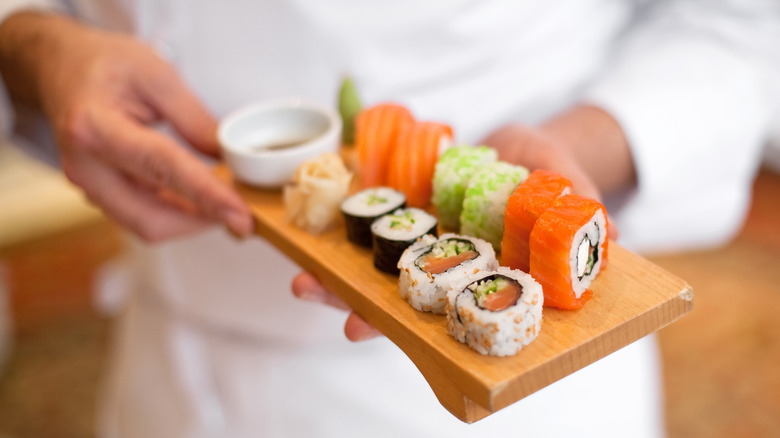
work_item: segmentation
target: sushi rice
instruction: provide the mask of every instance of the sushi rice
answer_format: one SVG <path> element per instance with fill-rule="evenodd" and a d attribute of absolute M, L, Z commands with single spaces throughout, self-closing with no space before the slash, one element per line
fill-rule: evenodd
<path fill-rule="evenodd" d="M 604 260 L 604 247 L 607 235 L 607 222 L 602 210 L 598 210 L 575 234 L 569 257 L 571 268 L 572 287 L 575 297 L 579 299 L 584 292 L 589 289 L 592 280 L 598 276 Z"/>

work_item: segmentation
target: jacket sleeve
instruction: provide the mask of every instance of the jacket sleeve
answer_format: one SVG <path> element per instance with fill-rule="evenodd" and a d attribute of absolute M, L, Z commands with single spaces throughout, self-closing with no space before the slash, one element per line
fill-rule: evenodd
<path fill-rule="evenodd" d="M 638 177 L 638 189 L 624 196 L 615 217 L 630 246 L 640 250 L 665 250 L 722 243 L 737 231 L 749 206 L 751 186 L 780 96 L 778 92 L 780 24 L 780 3 L 771 0 L 763 1 L 744 0 L 722 1 L 657 1 L 641 11 L 634 26 L 629 29 L 604 73 L 587 93 L 586 101 L 607 110 L 621 125 L 629 141 Z"/>

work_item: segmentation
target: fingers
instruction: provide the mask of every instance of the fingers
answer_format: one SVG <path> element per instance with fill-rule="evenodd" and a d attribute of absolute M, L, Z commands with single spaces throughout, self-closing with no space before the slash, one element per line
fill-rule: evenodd
<path fill-rule="evenodd" d="M 574 159 L 573 157 L 554 146 L 550 146 L 548 151 L 543 152 L 539 151 L 544 155 L 536 161 L 541 164 L 534 167 L 541 168 L 555 171 L 567 177 L 572 183 L 573 192 L 580 195 L 601 201 L 601 192 L 590 177 Z"/>
<path fill-rule="evenodd" d="M 609 239 L 616 240 L 619 238 L 619 231 L 612 218 L 608 214 L 607 232 Z"/>
<path fill-rule="evenodd" d="M 345 335 L 350 341 L 355 342 L 363 341 L 375 338 L 383 335 L 378 330 L 364 320 L 354 312 L 351 312 L 348 317 L 345 323 L 344 330 Z"/>
<path fill-rule="evenodd" d="M 189 143 L 202 152 L 215 157 L 220 156 L 220 149 L 217 137 L 217 122 L 203 104 L 186 85 L 172 67 L 162 61 L 155 66 L 157 72 L 145 81 L 139 81 L 136 85 L 144 100 L 156 108 L 164 120 L 170 122 L 176 131 Z"/>
<path fill-rule="evenodd" d="M 350 310 L 350 308 L 342 301 L 323 287 L 311 274 L 304 272 L 295 277 L 292 283 L 292 291 L 295 296 L 306 301 L 321 303 L 343 310 Z"/>
<path fill-rule="evenodd" d="M 524 166 L 530 170 L 543 169 L 557 172 L 571 180 L 574 193 L 600 200 L 601 196 L 599 189 L 593 182 L 591 178 L 579 164 L 572 155 L 568 153 L 553 140 L 549 138 L 536 129 L 517 124 L 509 124 L 490 134 L 482 143 L 495 148 L 501 160 Z"/>
<path fill-rule="evenodd" d="M 301 299 L 312 302 L 321 303 L 343 310 L 350 310 L 346 304 L 333 294 L 326 289 L 309 273 L 303 272 L 295 277 L 292 283 L 292 291 L 295 296 Z M 351 311 L 344 325 L 344 333 L 349 340 L 355 342 L 371 339 L 381 336 L 381 332 L 368 323 L 355 313 Z"/>
<path fill-rule="evenodd" d="M 246 235 L 252 232 L 253 224 L 248 207 L 235 192 L 216 178 L 202 162 L 185 150 L 181 148 L 170 138 L 148 127 L 141 125 L 120 113 L 108 111 L 96 116 L 97 120 L 93 124 L 96 136 L 95 143 L 102 146 L 93 148 L 100 158 L 147 185 L 162 190 L 171 190 L 186 199 L 205 217 L 224 222 L 231 230 L 240 235 Z"/>
<path fill-rule="evenodd" d="M 90 201 L 99 206 L 110 217 L 143 239 L 150 242 L 158 242 L 168 238 L 177 237 L 194 233 L 213 223 L 193 215 L 175 206 L 160 200 L 154 193 L 139 188 L 113 169 L 91 156 L 82 155 L 75 157 L 63 157 L 65 171 L 71 181 L 82 188 Z"/>

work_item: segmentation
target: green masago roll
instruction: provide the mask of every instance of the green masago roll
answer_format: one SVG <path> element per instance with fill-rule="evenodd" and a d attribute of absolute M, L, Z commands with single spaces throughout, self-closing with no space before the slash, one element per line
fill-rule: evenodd
<path fill-rule="evenodd" d="M 446 150 L 439 159 L 435 167 L 433 186 L 432 202 L 437 211 L 440 224 L 445 228 L 451 230 L 458 230 L 465 190 L 472 175 L 485 164 L 497 161 L 497 152 L 493 149 L 483 146 L 476 147 L 468 146 L 460 146 Z"/>
<path fill-rule="evenodd" d="M 460 219 L 460 233 L 481 238 L 491 243 L 498 253 L 501 249 L 501 242 L 503 234 L 504 216 L 508 199 L 518 185 L 528 177 L 528 170 L 521 166 L 517 166 L 502 162 L 497 162 L 482 166 L 478 171 L 473 174 L 466 189 Z"/>

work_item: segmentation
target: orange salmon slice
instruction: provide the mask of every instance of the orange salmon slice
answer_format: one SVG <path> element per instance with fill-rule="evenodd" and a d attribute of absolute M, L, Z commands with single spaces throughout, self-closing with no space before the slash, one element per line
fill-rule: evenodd
<path fill-rule="evenodd" d="M 430 254 L 424 256 L 420 267 L 425 271 L 431 274 L 440 274 L 464 262 L 475 258 L 478 256 L 477 252 L 472 250 L 473 251 L 466 251 L 450 257 L 437 257 Z"/>
<path fill-rule="evenodd" d="M 487 295 L 483 302 L 483 306 L 486 310 L 493 311 L 500 311 L 508 308 L 517 303 L 522 293 L 522 287 L 510 281 L 509 284 L 505 287 Z"/>

